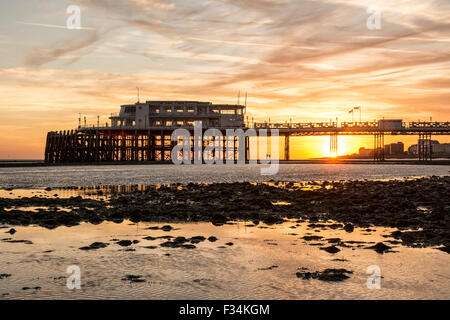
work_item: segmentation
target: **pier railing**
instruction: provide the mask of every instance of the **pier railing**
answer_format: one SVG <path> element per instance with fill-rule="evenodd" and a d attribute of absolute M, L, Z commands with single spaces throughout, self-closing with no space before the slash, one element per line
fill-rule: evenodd
<path fill-rule="evenodd" d="M 343 122 L 339 123 L 335 122 L 318 122 L 298 123 L 286 122 L 282 123 L 270 122 L 255 122 L 246 124 L 244 128 L 265 129 L 279 129 L 283 131 L 300 132 L 340 131 L 357 132 L 367 131 L 369 132 L 381 130 L 382 131 L 415 132 L 423 130 L 424 131 L 450 131 L 450 122 L 403 122 L 394 127 L 387 126 L 381 121 L 351 122 Z M 191 125 L 175 125 L 165 126 L 165 125 L 142 128 L 134 126 L 127 126 L 123 125 L 117 126 L 112 126 L 109 124 L 102 125 L 98 124 L 82 125 L 78 126 L 78 130 L 133 130 L 148 129 L 152 130 L 163 129 L 175 129 L 184 127 L 189 128 L 194 127 Z"/>
<path fill-rule="evenodd" d="M 373 129 L 377 130 L 381 129 L 392 130 L 437 129 L 443 129 L 450 130 L 450 122 L 402 122 L 401 127 L 392 128 L 384 127 L 384 124 L 377 121 L 371 122 L 342 122 L 339 124 L 335 122 L 320 122 L 298 123 L 271 123 L 267 122 L 253 123 L 250 126 L 256 129 L 301 129 L 305 130 L 312 129 L 352 129 L 350 128 L 359 129 Z"/>

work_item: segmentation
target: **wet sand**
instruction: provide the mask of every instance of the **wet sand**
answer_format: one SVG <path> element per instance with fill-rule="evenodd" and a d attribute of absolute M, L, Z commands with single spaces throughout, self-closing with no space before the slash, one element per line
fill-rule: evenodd
<path fill-rule="evenodd" d="M 367 180 L 306 182 L 226 183 L 128 186 L 68 187 L 58 189 L 0 190 L 0 272 L 0 299 L 113 299 L 450 299 L 449 247 L 450 177 L 438 177 L 372 181 Z M 68 290 L 66 268 L 72 265 L 80 266 L 82 275 L 81 290 Z M 381 271 L 381 289 L 369 289 L 366 283 L 371 274 L 367 269 L 376 265 Z"/>
<path fill-rule="evenodd" d="M 294 219 L 275 225 L 257 224 L 242 222 L 217 226 L 209 222 L 189 223 L 171 223 L 172 230 L 164 231 L 165 223 L 134 223 L 126 220 L 121 223 L 105 222 L 98 225 L 83 223 L 74 227 L 60 227 L 50 230 L 37 226 L 16 227 L 17 233 L 11 236 L 15 240 L 27 239 L 31 244 L 0 241 L 0 273 L 11 275 L 0 280 L 0 299 L 288 299 L 450 299 L 450 286 L 449 255 L 433 248 L 411 248 L 402 245 L 388 235 L 395 229 L 379 227 L 368 230 L 356 227 L 352 233 L 341 229 L 308 227 L 308 222 L 297 223 Z M 298 274 L 323 272 L 328 269 L 349 271 L 346 279 L 301 278 Z M 81 269 L 81 290 L 69 290 L 66 285 L 69 274 L 65 271 L 74 264 Z M 368 289 L 366 282 L 373 272 L 367 273 L 369 266 L 378 266 L 381 272 L 381 289 Z M 187 242 L 196 248 L 168 247 L 162 244 L 182 237 L 193 240 Z M 388 252 L 381 253 L 369 248 L 381 241 L 392 247 Z M 107 246 L 89 250 L 79 249 L 93 244 L 102 243 Z M 339 247 L 339 252 L 333 254 L 321 249 L 331 246 Z"/>
<path fill-rule="evenodd" d="M 63 197 L 56 196 L 50 197 L 39 195 L 17 198 L 0 198 L 0 223 L 11 225 L 38 225 L 50 229 L 60 226 L 74 226 L 82 222 L 97 224 L 106 221 L 121 222 L 125 219 L 135 222 L 189 222 L 210 221 L 217 225 L 240 220 L 274 224 L 283 222 L 287 218 L 296 218 L 299 222 L 307 221 L 316 228 L 323 228 L 323 224 L 330 220 L 336 221 L 335 228 L 349 230 L 356 226 L 368 228 L 374 226 L 395 227 L 394 237 L 402 240 L 404 244 L 417 247 L 442 245 L 448 253 L 450 242 L 450 176 L 381 181 L 352 181 L 296 183 L 291 182 L 249 183 L 226 183 L 149 186 L 132 192 L 120 193 L 111 188 L 107 194 L 99 186 L 96 190 L 97 199 L 79 196 Z"/>

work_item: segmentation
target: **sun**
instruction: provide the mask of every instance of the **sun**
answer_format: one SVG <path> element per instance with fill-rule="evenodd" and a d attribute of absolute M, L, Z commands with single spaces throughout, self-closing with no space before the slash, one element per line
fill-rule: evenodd
<path fill-rule="evenodd" d="M 320 142 L 320 157 L 326 157 L 335 158 L 339 156 L 348 155 L 351 150 L 352 145 L 350 144 L 349 146 L 349 141 L 343 137 L 338 137 L 338 147 L 337 154 L 335 153 L 331 154 L 330 145 L 330 137 L 322 137 L 321 141 Z"/>

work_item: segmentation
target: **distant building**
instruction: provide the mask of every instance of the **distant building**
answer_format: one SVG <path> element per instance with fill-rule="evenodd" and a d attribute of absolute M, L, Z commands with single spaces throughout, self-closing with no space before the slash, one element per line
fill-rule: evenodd
<path fill-rule="evenodd" d="M 408 149 L 408 154 L 416 156 L 418 155 L 418 145 L 421 143 L 425 143 L 424 140 L 419 139 L 418 142 L 418 144 L 411 145 Z M 439 144 L 439 141 L 435 140 L 433 140 L 432 139 L 431 144 L 433 147 L 434 150 L 434 145 Z"/>
<path fill-rule="evenodd" d="M 432 152 L 435 157 L 450 157 L 450 143 L 445 143 L 441 144 L 437 143 L 439 144 L 433 144 L 432 147 Z"/>
<path fill-rule="evenodd" d="M 431 142 L 432 150 L 432 156 L 435 157 L 450 157 L 450 143 L 440 143 L 436 140 L 432 140 Z M 416 156 L 417 154 L 418 156 L 418 146 L 421 142 L 419 139 L 418 144 L 411 145 L 408 149 L 408 154 Z"/>
<path fill-rule="evenodd" d="M 402 155 L 404 154 L 404 143 L 400 142 L 396 142 L 398 143 L 394 143 L 385 145 L 385 155 L 389 156 Z"/>
<path fill-rule="evenodd" d="M 373 149 L 367 149 L 363 147 L 362 147 L 360 148 L 359 149 L 359 156 L 362 157 L 369 157 L 373 156 Z"/>

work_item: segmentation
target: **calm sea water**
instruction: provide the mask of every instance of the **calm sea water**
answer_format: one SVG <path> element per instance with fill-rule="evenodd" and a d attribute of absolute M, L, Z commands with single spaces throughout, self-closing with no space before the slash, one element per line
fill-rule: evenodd
<path fill-rule="evenodd" d="M 365 179 L 386 179 L 421 176 L 440 176 L 449 174 L 450 166 L 438 165 L 391 165 L 369 164 L 281 164 L 277 175 L 269 176 L 261 176 L 261 165 L 199 165 L 184 166 L 166 165 L 127 165 L 105 166 L 74 166 L 52 167 L 8 168 L 0 168 L 0 187 L 29 188 L 79 186 L 111 185 L 183 183 L 196 182 L 200 183 L 213 182 L 240 182 L 244 181 L 261 182 L 272 180 L 289 181 L 334 180 Z"/>

